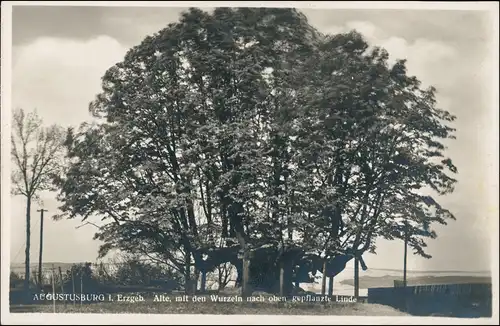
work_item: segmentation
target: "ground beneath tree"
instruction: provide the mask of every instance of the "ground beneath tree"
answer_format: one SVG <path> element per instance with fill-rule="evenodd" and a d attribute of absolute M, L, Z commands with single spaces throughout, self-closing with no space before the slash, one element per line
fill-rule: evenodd
<path fill-rule="evenodd" d="M 65 306 L 62 304 L 56 304 L 56 313 L 121 313 L 128 314 L 132 313 L 139 314 L 210 314 L 222 315 L 239 314 L 244 315 L 248 314 L 265 315 L 332 315 L 355 316 L 410 316 L 391 307 L 377 304 L 362 303 L 322 305 L 317 303 L 313 304 L 292 304 L 246 303 L 215 303 L 211 302 L 203 303 L 154 303 L 147 301 L 146 302 L 130 303 L 112 303 L 108 302 L 96 304 L 78 305 L 74 305 L 69 304 Z M 54 313 L 52 304 L 44 304 L 42 305 L 23 306 L 19 305 L 10 307 L 11 313 Z"/>

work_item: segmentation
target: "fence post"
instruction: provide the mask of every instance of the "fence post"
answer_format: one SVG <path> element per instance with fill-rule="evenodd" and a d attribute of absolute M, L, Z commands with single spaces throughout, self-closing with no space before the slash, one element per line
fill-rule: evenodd
<path fill-rule="evenodd" d="M 57 312 L 56 311 L 55 296 L 55 286 L 54 269 L 54 265 L 52 265 L 51 273 L 52 279 L 52 283 L 53 305 L 53 313 Z"/>
<path fill-rule="evenodd" d="M 64 298 L 64 283 L 62 273 L 61 267 L 60 266 L 58 267 L 60 282 L 61 288 L 61 292 L 63 295 Z M 64 300 L 64 306 L 66 306 L 66 297 Z"/>

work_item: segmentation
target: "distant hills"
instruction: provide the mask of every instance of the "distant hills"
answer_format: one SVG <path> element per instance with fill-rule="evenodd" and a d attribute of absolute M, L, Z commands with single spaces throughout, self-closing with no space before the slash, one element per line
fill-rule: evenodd
<path fill-rule="evenodd" d="M 484 270 L 480 271 L 470 271 L 450 270 L 407 270 L 408 273 L 412 273 L 419 274 L 417 273 L 428 274 L 483 274 L 490 275 L 491 271 Z M 395 272 L 399 272 L 403 273 L 401 269 L 393 269 L 375 268 L 371 268 L 374 270 L 381 271 Z"/>
<path fill-rule="evenodd" d="M 59 267 L 60 267 L 62 271 L 63 272 L 70 269 L 72 265 L 77 264 L 82 264 L 80 263 L 74 263 L 52 262 L 45 262 L 47 263 L 42 263 L 42 269 L 45 270 L 49 270 L 53 268 L 58 271 Z M 21 263 L 11 263 L 10 268 L 11 271 L 18 273 L 24 273 L 25 268 L 25 264 Z M 37 270 L 38 270 L 38 263 L 34 263 L 30 264 L 30 271 Z"/>
<path fill-rule="evenodd" d="M 418 285 L 443 284 L 461 284 L 468 283 L 466 284 L 474 283 L 491 284 L 492 280 L 491 277 L 479 276 L 456 275 L 446 276 L 434 276 L 429 275 L 425 276 L 418 276 L 408 277 L 407 281 L 409 286 Z M 360 288 L 381 287 L 394 287 L 394 279 L 402 280 L 402 278 L 387 275 L 383 276 L 360 276 L 359 280 L 360 284 Z M 354 279 L 347 279 L 340 282 L 342 284 L 354 286 Z"/>

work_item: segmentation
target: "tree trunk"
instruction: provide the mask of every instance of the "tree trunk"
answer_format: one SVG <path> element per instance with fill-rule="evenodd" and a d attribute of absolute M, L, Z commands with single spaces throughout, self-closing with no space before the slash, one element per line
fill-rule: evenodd
<path fill-rule="evenodd" d="M 280 263 L 280 288 L 279 292 L 280 296 L 284 296 L 285 294 L 285 287 L 284 289 L 285 283 L 284 277 L 285 279 L 285 275 L 284 264 L 282 260 Z"/>
<path fill-rule="evenodd" d="M 198 282 L 200 279 L 201 275 L 200 291 L 203 292 L 205 291 L 205 284 L 203 284 L 203 270 L 204 272 L 206 267 L 206 263 L 203 259 L 202 255 L 197 251 L 196 250 L 193 254 L 195 269 L 194 274 L 195 272 L 195 279 L 193 283 L 193 294 L 196 294 L 198 290 Z"/>
<path fill-rule="evenodd" d="M 356 299 L 359 297 L 359 263 L 358 256 L 355 256 L 354 261 L 354 295 Z"/>
<path fill-rule="evenodd" d="M 321 295 L 323 295 L 324 297 L 326 290 L 326 269 L 327 263 L 326 259 L 324 259 L 323 263 L 323 267 L 322 274 L 323 272 L 322 278 Z"/>
<path fill-rule="evenodd" d="M 246 248 L 244 249 L 245 251 L 243 257 L 243 269 L 242 290 L 242 295 L 244 301 L 245 299 L 251 295 L 250 282 L 249 283 L 250 275 L 250 262 L 249 255 Z"/>
<path fill-rule="evenodd" d="M 250 288 L 250 251 L 246 240 L 243 236 L 242 232 L 242 228 L 238 228 L 238 230 L 234 232 L 237 238 L 240 245 L 241 250 L 243 250 L 242 265 L 242 295 L 244 301 L 247 297 L 251 295 L 252 291 Z M 231 218 L 230 221 L 231 223 Z"/>
<path fill-rule="evenodd" d="M 202 278 L 201 279 L 201 284 L 200 289 L 201 293 L 207 292 L 206 291 L 206 270 L 203 270 L 201 273 Z"/>
<path fill-rule="evenodd" d="M 236 282 L 235 282 L 236 287 L 242 287 L 243 281 L 243 264 L 242 262 L 240 266 L 239 262 L 236 266 L 237 274 Z"/>
<path fill-rule="evenodd" d="M 294 262 L 293 258 L 288 256 L 289 257 L 285 257 L 285 259 L 283 262 L 283 292 L 283 296 L 288 296 L 292 294 L 293 286 L 293 270 Z"/>
<path fill-rule="evenodd" d="M 404 239 L 404 249 L 403 276 L 403 286 L 406 287 L 407 285 L 407 257 L 408 237 L 408 226 L 407 222 L 405 222 Z"/>
<path fill-rule="evenodd" d="M 27 197 L 26 214 L 26 238 L 25 261 L 25 274 L 24 287 L 27 301 L 31 299 L 29 286 L 30 282 L 30 221 L 31 201 L 31 197 L 29 196 Z"/>
<path fill-rule="evenodd" d="M 332 296 L 333 294 L 334 277 L 332 276 L 330 276 L 329 279 L 328 292 L 328 296 Z"/>
<path fill-rule="evenodd" d="M 191 265 L 191 257 L 190 252 L 185 246 L 185 268 L 184 272 L 185 284 L 185 294 L 188 295 L 190 294 L 192 288 L 191 285 L 190 269 Z"/>
<path fill-rule="evenodd" d="M 194 277 L 194 278 L 191 282 L 191 288 L 192 288 L 191 292 L 193 295 L 197 293 L 198 283 L 200 272 L 196 266 L 195 264 Z"/>
<path fill-rule="evenodd" d="M 223 272 L 221 267 L 219 265 L 218 270 L 218 290 L 219 292 L 224 288 L 223 283 L 223 277 L 222 272 Z M 234 285 L 237 286 L 237 284 Z"/>
<path fill-rule="evenodd" d="M 44 209 L 41 209 L 40 224 L 40 238 L 39 257 L 38 276 L 38 281 L 40 288 L 42 285 L 42 272 L 42 263 L 43 243 L 43 235 Z"/>

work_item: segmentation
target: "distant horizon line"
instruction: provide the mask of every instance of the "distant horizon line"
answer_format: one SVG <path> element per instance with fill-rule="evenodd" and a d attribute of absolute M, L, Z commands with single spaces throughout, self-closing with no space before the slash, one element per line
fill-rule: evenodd
<path fill-rule="evenodd" d="M 407 269 L 407 272 L 420 273 L 426 273 L 430 272 L 437 273 L 459 273 L 457 272 L 464 273 L 492 273 L 492 271 L 490 270 L 417 270 Z M 399 269 L 381 268 L 369 268 L 367 269 L 386 271 L 398 271 L 403 272 L 403 269 Z M 354 269 L 351 267 L 346 267 L 346 269 Z"/>
<path fill-rule="evenodd" d="M 407 272 L 416 273 L 473 273 L 492 273 L 492 270 L 423 270 L 407 269 Z M 43 262 L 42 265 L 49 265 L 54 264 L 52 265 L 60 264 L 69 265 L 78 264 L 82 264 L 91 261 L 81 261 L 79 262 Z M 368 268 L 368 270 L 391 271 L 403 272 L 403 269 L 379 268 Z M 24 268 L 24 262 L 11 262 L 10 265 L 11 269 L 15 265 L 19 265 Z M 38 263 L 30 263 L 30 267 L 33 266 L 38 266 Z M 344 268 L 349 270 L 354 269 L 351 267 Z M 95 264 L 95 261 L 90 263 Z M 107 262 L 102 262 L 105 263 Z"/>

